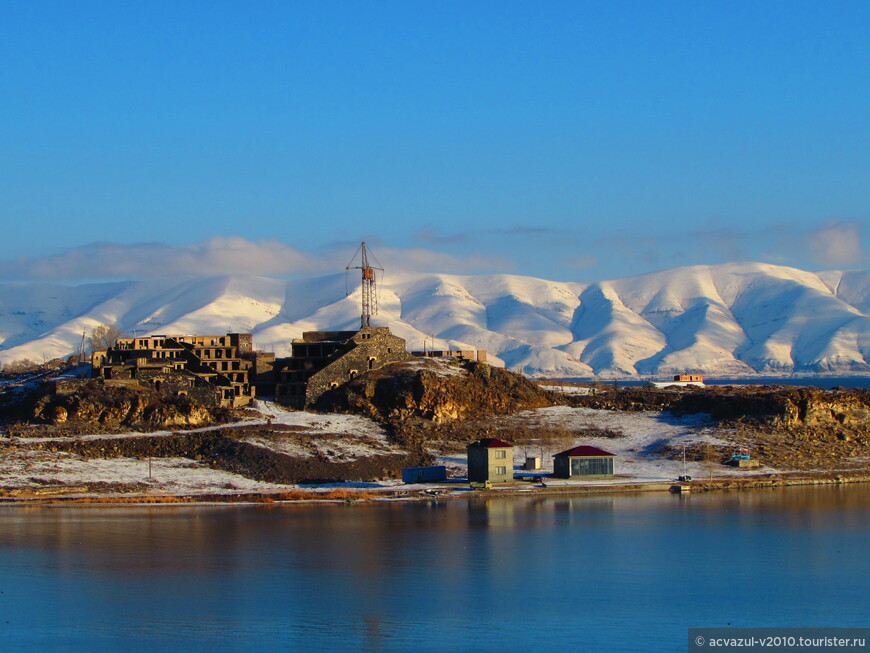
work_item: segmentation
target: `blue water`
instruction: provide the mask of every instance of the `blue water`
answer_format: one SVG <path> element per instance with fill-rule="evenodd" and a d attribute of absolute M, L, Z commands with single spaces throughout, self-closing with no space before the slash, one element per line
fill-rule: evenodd
<path fill-rule="evenodd" d="M 512 498 L 419 504 L 250 507 L 0 507 L 0 640 L 4 651 L 540 651 L 686 651 L 686 628 L 719 626 L 864 627 L 870 625 L 870 486 L 705 493 L 682 497 L 665 493 L 573 498 Z"/>
<path fill-rule="evenodd" d="M 705 377 L 705 385 L 776 385 L 809 386 L 827 389 L 836 387 L 870 389 L 870 376 L 848 377 L 820 376 L 808 376 L 804 377 L 797 376 L 793 377 L 763 377 L 741 378 L 725 378 Z M 619 380 L 614 383 L 619 387 L 647 386 L 648 380 L 633 380 Z M 666 381 L 668 377 L 654 378 L 655 381 Z"/>

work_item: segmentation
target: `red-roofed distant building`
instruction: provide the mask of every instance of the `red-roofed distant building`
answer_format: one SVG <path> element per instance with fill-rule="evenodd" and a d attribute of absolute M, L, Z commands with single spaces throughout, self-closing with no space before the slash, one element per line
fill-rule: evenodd
<path fill-rule="evenodd" d="M 581 445 L 554 455 L 554 476 L 562 478 L 612 476 L 614 472 L 614 461 L 615 455 L 594 446 Z"/>
<path fill-rule="evenodd" d="M 489 481 L 493 483 L 513 482 L 513 445 L 496 438 L 483 438 L 467 446 L 468 462 L 468 478 L 470 482 L 482 482 Z"/>

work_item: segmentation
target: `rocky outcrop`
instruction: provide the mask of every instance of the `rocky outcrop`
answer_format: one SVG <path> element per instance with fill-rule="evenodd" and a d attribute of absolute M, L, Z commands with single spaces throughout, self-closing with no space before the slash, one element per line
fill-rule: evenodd
<path fill-rule="evenodd" d="M 675 413 L 705 413 L 717 420 L 728 446 L 699 445 L 687 447 L 685 452 L 689 460 L 701 460 L 717 464 L 728 461 L 735 448 L 745 448 L 751 452 L 752 458 L 771 468 L 796 470 L 865 469 L 870 443 L 867 433 L 870 426 L 870 392 L 858 389 L 839 389 L 825 390 L 813 387 L 775 386 L 709 386 L 704 389 L 684 389 L 677 391 L 657 391 L 637 388 L 605 392 L 575 400 L 578 405 L 616 410 L 669 410 Z M 673 457 L 683 455 L 683 448 L 665 446 L 660 453 Z"/>
<path fill-rule="evenodd" d="M 74 432 L 83 428 L 94 427 L 98 430 L 109 430 L 119 428 L 133 428 L 149 430 L 177 427 L 191 427 L 208 425 L 232 419 L 229 411 L 215 406 L 207 406 L 186 395 L 167 397 L 145 388 L 104 385 L 95 380 L 82 385 L 73 392 L 62 394 L 52 392 L 49 386 L 44 386 L 17 400 L 4 405 L 0 416 L 8 421 L 62 426 Z"/>
<path fill-rule="evenodd" d="M 688 388 L 674 391 L 639 388 L 626 388 L 599 392 L 594 395 L 575 397 L 572 401 L 575 405 L 592 408 L 629 411 L 669 410 L 676 413 L 707 413 L 719 421 L 730 420 L 750 421 L 775 426 L 854 426 L 870 424 L 870 392 L 860 389 L 837 389 L 827 390 L 813 387 L 799 386 L 709 386 L 702 389 Z"/>
<path fill-rule="evenodd" d="M 564 396 L 543 389 L 538 384 L 524 376 L 485 364 L 473 362 L 453 363 L 426 359 L 407 364 L 403 363 L 391 365 L 365 374 L 325 394 L 317 404 L 318 409 L 327 412 L 349 412 L 364 415 L 382 422 L 396 423 L 417 418 L 440 423 L 495 414 L 507 414 L 523 410 L 565 403 Z"/>
<path fill-rule="evenodd" d="M 771 425 L 788 427 L 801 426 L 853 426 L 870 424 L 870 392 L 859 389 L 838 389 L 828 390 L 812 387 L 782 387 L 766 388 L 762 386 L 753 387 L 713 389 L 685 394 L 671 408 L 678 412 L 706 412 L 718 419 L 747 419 Z"/>

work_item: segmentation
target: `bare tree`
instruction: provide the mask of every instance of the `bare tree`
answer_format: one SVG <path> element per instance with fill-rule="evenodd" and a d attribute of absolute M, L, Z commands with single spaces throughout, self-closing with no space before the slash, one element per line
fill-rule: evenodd
<path fill-rule="evenodd" d="M 710 443 L 706 443 L 704 447 L 702 456 L 703 466 L 711 481 L 712 481 L 714 474 L 720 469 L 721 461 L 721 453 Z"/>
<path fill-rule="evenodd" d="M 125 336 L 124 332 L 119 329 L 116 325 L 101 324 L 93 329 L 90 333 L 87 339 L 87 347 L 89 352 L 100 351 L 106 350 L 114 346 L 117 339 Z"/>
<path fill-rule="evenodd" d="M 8 373 L 22 373 L 36 370 L 40 367 L 38 363 L 29 359 L 19 359 L 8 363 L 4 367 L 4 371 Z"/>

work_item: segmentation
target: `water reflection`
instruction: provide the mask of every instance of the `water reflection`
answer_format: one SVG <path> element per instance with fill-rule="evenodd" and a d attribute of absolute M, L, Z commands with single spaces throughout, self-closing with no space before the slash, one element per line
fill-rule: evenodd
<path fill-rule="evenodd" d="M 863 625 L 868 609 L 866 548 L 870 540 L 868 487 L 846 486 L 673 496 L 665 494 L 498 498 L 416 504 L 250 507 L 54 507 L 0 508 L 0 608 L 8 618 L 3 637 L 26 650 L 63 646 L 68 650 L 151 650 L 184 646 L 192 650 L 442 650 L 448 648 L 564 650 L 581 626 L 590 648 L 612 651 L 615 632 L 644 638 L 646 650 L 673 650 L 684 645 L 687 625 Z"/>

